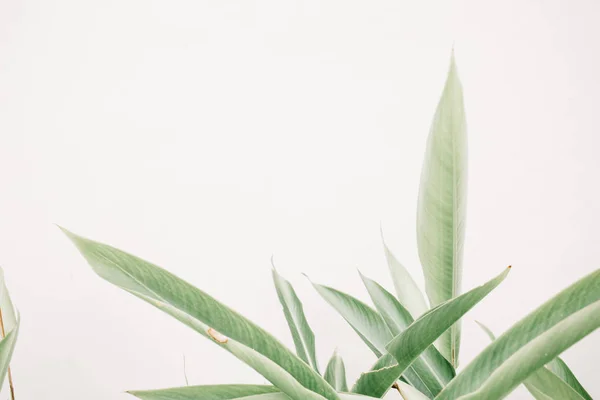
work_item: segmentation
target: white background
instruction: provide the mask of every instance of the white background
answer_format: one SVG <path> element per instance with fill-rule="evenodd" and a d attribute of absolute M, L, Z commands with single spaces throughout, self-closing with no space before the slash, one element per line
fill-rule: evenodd
<path fill-rule="evenodd" d="M 190 384 L 264 382 L 252 370 L 178 322 L 96 277 L 54 223 L 137 254 L 173 271 L 259 323 L 288 344 L 292 343 L 271 282 L 269 258 L 274 254 L 279 271 L 295 284 L 315 333 L 322 369 L 336 345 L 345 359 L 350 382 L 374 361 L 371 354 L 346 324 L 312 290 L 299 273 L 367 299 L 355 268 L 391 287 L 379 238 L 380 220 L 393 251 L 422 282 L 416 249 L 415 218 L 418 179 L 427 132 L 444 80 L 453 43 L 465 92 L 469 130 L 469 204 L 463 288 L 478 285 L 512 264 L 511 276 L 465 319 L 461 361 L 463 366 L 489 342 L 472 320 L 479 319 L 499 333 L 561 289 L 600 266 L 598 187 L 600 33 L 597 26 L 600 7 L 595 1 L 300 1 L 2 0 L 0 6 L 0 260 L 23 322 L 13 361 L 17 399 L 128 399 L 125 390 L 184 385 L 183 354 Z M 563 355 L 593 397 L 600 397 L 597 362 L 600 357 L 600 334 L 595 332 Z M 516 391 L 510 398 L 530 398 L 524 391 Z"/>

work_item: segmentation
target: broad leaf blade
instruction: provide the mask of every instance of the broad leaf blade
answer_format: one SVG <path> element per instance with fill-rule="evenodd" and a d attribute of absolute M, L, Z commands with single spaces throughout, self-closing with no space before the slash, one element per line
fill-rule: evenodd
<path fill-rule="evenodd" d="M 454 369 L 451 365 L 439 352 L 433 345 L 427 348 L 412 364 L 409 369 L 416 375 L 429 392 L 422 392 L 435 397 L 441 390 L 455 375 Z M 368 278 L 361 274 L 362 279 L 374 304 L 388 326 L 393 335 L 396 336 L 406 329 L 409 325 L 413 323 L 413 319 L 409 312 L 400 303 L 393 295 L 376 282 Z M 408 380 L 411 384 L 411 374 L 407 374 L 408 370 L 405 373 Z"/>
<path fill-rule="evenodd" d="M 544 367 L 540 368 L 527 378 L 523 383 L 530 393 L 538 400 L 592 400 L 577 380 L 564 362 L 560 358 L 556 358 Z M 476 321 L 493 342 L 496 337 L 490 329 L 480 322 Z M 550 364 L 555 365 L 562 377 L 560 377 L 549 369 Z M 576 390 L 576 388 L 567 383 L 567 379 L 575 381 L 578 386 Z M 579 390 L 587 396 L 583 397 Z"/>
<path fill-rule="evenodd" d="M 397 259 L 388 247 L 386 243 L 382 231 L 381 236 L 385 254 L 391 276 L 398 300 L 410 313 L 413 318 L 417 318 L 426 312 L 429 308 L 421 291 L 410 274 L 402 264 Z"/>
<path fill-rule="evenodd" d="M 502 282 L 509 272 L 509 268 L 498 276 L 485 284 L 475 288 L 466 293 L 448 301 L 427 312 L 391 341 L 386 347 L 389 353 L 396 358 L 397 364 L 393 366 L 361 375 L 355 386 L 360 389 L 359 393 L 375 397 L 383 397 L 397 378 L 407 369 L 422 352 L 426 349 L 444 332 Z"/>
<path fill-rule="evenodd" d="M 573 344 L 600 326 L 600 270 L 597 270 L 564 290 L 524 318 L 497 339 L 485 349 L 440 393 L 436 399 L 443 400 L 468 399 L 484 399 L 489 400 L 502 399 L 537 370 L 545 365 Z"/>
<path fill-rule="evenodd" d="M 427 293 L 432 308 L 460 294 L 463 246 L 466 214 L 467 170 L 467 144 L 466 125 L 462 89 L 453 56 L 443 92 L 433 119 L 427 143 L 425 158 L 422 170 L 418 202 L 417 219 L 417 239 L 419 254 L 424 273 Z M 453 365 L 457 367 L 460 341 L 460 325 L 456 324 L 452 329 L 441 338 L 439 344 L 441 352 Z"/>
<path fill-rule="evenodd" d="M 118 249 L 78 236 L 63 229 L 98 275 L 110 282 L 132 293 L 169 313 L 205 335 L 211 329 L 231 339 L 227 341 L 229 351 L 238 350 L 237 357 L 248 363 L 255 369 L 260 368 L 260 356 L 265 360 L 269 360 L 273 363 L 265 363 L 264 371 L 259 372 L 281 380 L 280 385 L 289 385 L 294 389 L 286 393 L 293 399 L 305 399 L 299 394 L 304 387 L 309 399 L 312 392 L 330 400 L 338 400 L 337 393 L 323 378 L 270 334 L 241 315 L 192 285 L 159 267 Z"/>
<path fill-rule="evenodd" d="M 304 313 L 302 304 L 291 284 L 286 280 L 273 268 L 272 274 L 277 293 L 295 345 L 297 355 L 314 369 L 318 373 L 318 367 L 315 346 L 315 336 L 309 325 Z"/>
<path fill-rule="evenodd" d="M 348 390 L 346 376 L 345 366 L 343 361 L 337 350 L 336 350 L 327 365 L 324 376 L 325 380 L 338 392 L 347 392 Z"/>

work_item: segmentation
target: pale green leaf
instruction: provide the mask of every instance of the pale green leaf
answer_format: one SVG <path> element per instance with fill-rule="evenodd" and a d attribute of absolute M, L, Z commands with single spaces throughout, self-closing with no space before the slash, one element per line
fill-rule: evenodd
<path fill-rule="evenodd" d="M 557 357 L 545 366 L 539 369 L 532 374 L 523 382 L 525 386 L 534 397 L 538 400 L 592 400 L 591 396 L 586 392 L 564 361 Z M 483 329 L 493 342 L 496 337 L 490 329 L 480 322 L 476 321 L 479 326 Z"/>
<path fill-rule="evenodd" d="M 465 231 L 467 178 L 467 141 L 465 116 L 462 89 L 453 56 L 443 92 L 433 119 L 427 143 L 420 184 L 417 215 L 417 239 L 419 255 L 425 276 L 426 291 L 432 308 L 460 294 L 463 245 Z M 442 353 L 455 367 L 458 363 L 460 336 L 460 325 L 456 323 L 437 343 Z"/>
<path fill-rule="evenodd" d="M 559 357 L 557 357 L 547 364 L 546 367 L 575 390 L 583 397 L 588 400 L 592 400 L 592 398 L 589 394 L 584 388 L 564 361 Z"/>
<path fill-rule="evenodd" d="M 422 392 L 435 397 L 441 390 L 455 375 L 454 369 L 451 365 L 439 352 L 432 344 L 414 361 L 404 375 L 411 384 L 413 379 L 414 374 L 428 390 Z M 393 295 L 376 282 L 360 274 L 370 296 L 378 311 L 383 318 L 393 335 L 396 336 L 406 329 L 409 325 L 413 323 L 413 319 L 409 312 L 400 303 Z"/>
<path fill-rule="evenodd" d="M 14 307 L 5 283 L 3 270 L 0 267 L 0 308 L 2 321 L 1 330 L 2 338 L 0 341 L 0 390 L 2 387 L 6 376 L 9 369 L 9 365 L 12 357 L 18 336 L 20 324 L 20 319 Z"/>
<path fill-rule="evenodd" d="M 271 386 L 245 385 L 212 385 L 208 386 L 191 386 L 176 388 L 141 391 L 130 391 L 129 393 L 143 400 L 251 400 L 290 400 L 287 396 Z M 411 387 L 401 382 L 400 389 L 410 397 L 403 398 L 406 400 L 421 400 Z M 352 394 L 340 393 L 340 400 L 373 400 L 373 398 Z"/>
<path fill-rule="evenodd" d="M 325 380 L 336 390 L 339 392 L 347 392 L 348 390 L 346 376 L 345 366 L 343 361 L 337 350 L 336 350 L 329 361 L 326 368 L 324 376 Z"/>
<path fill-rule="evenodd" d="M 350 325 L 373 352 L 380 358 L 386 352 L 385 346 L 393 336 L 381 316 L 369 306 L 363 302 L 345 293 L 329 287 L 311 282 L 314 287 L 317 291 Z"/>
<path fill-rule="evenodd" d="M 128 291 L 168 313 L 234 354 L 238 358 L 250 365 L 293 399 L 302 400 L 309 398 L 316 400 L 324 397 L 330 400 L 340 399 L 334 389 L 315 371 L 270 334 L 247 319 L 190 284 L 159 267 L 118 249 L 78 236 L 63 229 L 98 275 L 110 282 Z"/>
<path fill-rule="evenodd" d="M 316 355 L 314 334 L 309 325 L 304 313 L 302 304 L 291 284 L 286 280 L 274 269 L 272 272 L 274 282 L 281 305 L 296 347 L 296 352 L 299 357 L 308 364 L 312 366 L 314 370 L 318 372 L 318 367 Z"/>
<path fill-rule="evenodd" d="M 2 268 L 0 268 L 0 307 L 4 330 L 6 332 L 11 331 L 17 324 L 17 318 L 16 311 L 13 304 L 6 286 L 4 276 L 4 272 Z"/>
<path fill-rule="evenodd" d="M 437 400 L 476 399 L 495 400 L 504 398 L 518 385 L 569 347 L 596 329 L 600 326 L 600 270 L 597 270 L 564 290 L 531 313 L 498 338 L 478 355 L 462 372 L 455 377 L 438 396 Z"/>
<path fill-rule="evenodd" d="M 382 230 L 381 237 L 388 266 L 397 297 L 400 302 L 410 313 L 413 318 L 417 318 L 427 311 L 429 308 L 421 291 L 410 274 L 402 264 L 397 259 L 386 244 Z"/>
<path fill-rule="evenodd" d="M 190 386 L 166 389 L 141 391 L 129 391 L 129 393 L 143 400 L 189 400 L 193 399 L 212 400 L 230 400 L 239 399 L 255 395 L 273 393 L 280 393 L 280 390 L 272 386 L 262 385 L 208 385 L 204 386 Z"/>
<path fill-rule="evenodd" d="M 531 395 L 538 400 L 583 400 L 585 399 L 592 400 L 591 397 L 584 397 L 580 394 L 564 380 L 547 368 L 549 364 L 539 369 L 529 376 L 523 383 Z M 566 374 L 568 372 L 581 388 L 585 392 L 567 365 L 563 361 L 556 357 L 551 363 L 560 360 L 559 367 L 560 371 Z M 491 329 L 478 321 L 475 321 L 488 336 L 492 342 L 497 339 Z"/>
<path fill-rule="evenodd" d="M 317 291 L 349 324 L 367 345 L 373 351 L 377 357 L 381 357 L 388 352 L 384 347 L 393 337 L 387 325 L 379 314 L 368 305 L 350 295 L 329 287 L 313 283 Z M 405 371 L 404 378 L 414 386 L 431 398 L 440 390 L 433 392 L 427 386 L 427 377 L 422 377 L 411 367 Z M 430 386 L 435 385 L 429 382 Z"/>
<path fill-rule="evenodd" d="M 383 397 L 397 378 L 408 368 L 420 354 L 424 351 L 444 332 L 502 282 L 510 270 L 506 269 L 503 273 L 481 286 L 475 288 L 466 293 L 441 304 L 427 312 L 391 341 L 386 347 L 389 352 L 397 361 L 396 365 L 363 374 L 354 386 L 353 391 L 373 397 Z"/>

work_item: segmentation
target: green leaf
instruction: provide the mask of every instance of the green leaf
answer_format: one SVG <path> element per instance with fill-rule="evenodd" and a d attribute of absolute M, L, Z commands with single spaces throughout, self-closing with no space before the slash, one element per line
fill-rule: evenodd
<path fill-rule="evenodd" d="M 314 287 L 317 291 L 350 325 L 373 352 L 379 357 L 386 353 L 385 346 L 393 336 L 381 316 L 369 306 L 363 302 L 345 293 L 329 287 L 311 282 Z"/>
<path fill-rule="evenodd" d="M 414 374 L 427 389 L 422 393 L 435 397 L 441 390 L 455 375 L 454 369 L 451 365 L 439 352 L 432 344 L 413 362 L 407 371 L 411 370 Z M 376 282 L 368 278 L 361 274 L 362 279 L 374 304 L 386 323 L 393 335 L 396 336 L 405 330 L 409 325 L 413 323 L 413 319 L 409 312 L 400 303 L 393 295 Z M 411 378 L 413 374 L 405 374 L 405 376 L 410 383 L 413 383 Z"/>
<path fill-rule="evenodd" d="M 388 266 L 396 293 L 397 297 L 400 302 L 410 313 L 413 318 L 417 318 L 427 311 L 429 308 L 421 291 L 418 287 L 410 274 L 402 264 L 401 264 L 390 250 L 385 241 L 382 229 L 381 232 L 381 237 Z"/>
<path fill-rule="evenodd" d="M 512 390 L 540 368 L 551 361 L 562 352 L 600 326 L 600 270 L 596 270 L 561 292 L 520 321 L 486 348 L 435 398 L 439 400 L 472 399 L 483 399 L 490 400 L 501 399 L 508 395 Z"/>
<path fill-rule="evenodd" d="M 336 350 L 327 365 L 324 376 L 325 380 L 336 390 L 339 392 L 347 392 L 348 390 L 346 379 L 346 375 L 345 366 L 343 361 L 337 350 Z"/>
<path fill-rule="evenodd" d="M 17 317 L 15 309 L 6 286 L 4 276 L 4 272 L 2 268 L 0 268 L 0 307 L 2 314 L 2 318 L 4 330 L 6 332 L 13 330 L 17 324 Z"/>
<path fill-rule="evenodd" d="M 2 338 L 0 341 L 0 390 L 2 387 L 9 368 L 9 366 L 16 343 L 19 331 L 20 324 L 20 320 L 15 310 L 5 283 L 3 270 L 0 267 L 0 306 L 2 321 Z"/>
<path fill-rule="evenodd" d="M 279 275 L 274 268 L 272 274 L 277 293 L 282 306 L 284 314 L 289 326 L 296 349 L 297 355 L 314 369 L 318 373 L 318 367 L 316 355 L 314 334 L 307 321 L 304 313 L 302 304 L 292 286 L 289 282 Z"/>
<path fill-rule="evenodd" d="M 408 368 L 420 354 L 424 351 L 444 332 L 502 282 L 510 271 L 508 267 L 503 273 L 481 286 L 475 288 L 430 310 L 414 322 L 386 346 L 388 352 L 396 358 L 397 364 L 393 366 L 362 374 L 352 390 L 373 397 L 383 397 L 397 378 Z"/>
<path fill-rule="evenodd" d="M 129 393 L 143 400 L 186 400 L 190 399 L 215 400 L 229 400 L 240 399 L 245 397 L 271 393 L 281 393 L 278 389 L 272 386 L 262 385 L 208 385 L 206 386 L 190 386 L 175 388 L 157 390 L 139 391 L 129 391 Z"/>
<path fill-rule="evenodd" d="M 417 215 L 417 239 L 419 254 L 425 277 L 426 290 L 432 308 L 459 295 L 461 291 L 461 278 L 463 245 L 465 228 L 467 188 L 467 142 L 466 125 L 462 90 L 453 55 L 444 89 L 433 119 L 427 143 L 420 184 Z M 456 324 L 439 341 L 439 348 L 443 355 L 456 367 L 458 362 L 460 339 L 460 325 Z"/>
<path fill-rule="evenodd" d="M 539 369 L 532 374 L 523 382 L 525 386 L 534 397 L 539 400 L 592 400 L 591 396 L 584 389 L 563 360 L 557 357 L 545 366 Z M 483 329 L 492 341 L 496 339 L 492 331 L 480 322 L 476 321 L 479 326 Z"/>
<path fill-rule="evenodd" d="M 271 386 L 247 385 L 212 385 L 208 386 L 191 386 L 176 388 L 141 391 L 129 391 L 129 393 L 143 400 L 235 400 L 239 399 L 250 400 L 290 400 L 287 396 Z M 418 397 L 414 393 L 414 389 L 403 383 L 398 387 L 410 397 L 405 397 L 405 400 L 422 400 L 422 397 Z M 343 400 L 373 400 L 372 398 L 358 395 L 341 393 L 339 397 Z"/>
<path fill-rule="evenodd" d="M 388 352 L 384 347 L 393 337 L 387 325 L 379 314 L 369 306 L 352 296 L 332 288 L 314 283 L 312 283 L 317 291 L 350 325 L 377 357 L 381 357 Z M 426 381 L 426 377 L 420 377 L 418 373 L 409 367 L 403 377 L 414 386 L 424 393 L 433 398 L 434 394 L 428 388 Z"/>
<path fill-rule="evenodd" d="M 293 399 L 300 400 L 309 399 L 320 400 L 324 397 L 330 400 L 340 399 L 334 389 L 315 371 L 270 334 L 244 317 L 185 281 L 157 266 L 113 247 L 81 237 L 63 229 L 65 233 L 73 242 L 97 274 L 108 281 L 161 309 L 215 342 L 249 365 Z"/>
<path fill-rule="evenodd" d="M 592 398 L 589 394 L 584 388 L 564 361 L 559 357 L 557 357 L 547 364 L 546 367 L 575 390 L 587 400 L 592 400 Z"/>

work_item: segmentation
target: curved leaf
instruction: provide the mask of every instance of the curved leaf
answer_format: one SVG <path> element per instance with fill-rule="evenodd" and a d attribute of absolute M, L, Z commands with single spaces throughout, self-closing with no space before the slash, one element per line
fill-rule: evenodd
<path fill-rule="evenodd" d="M 565 363 L 561 359 L 557 357 L 544 367 L 537 370 L 524 381 L 524 385 L 537 400 L 593 400 L 585 390 Z M 495 340 L 495 336 L 492 331 L 480 322 L 476 322 L 486 333 L 493 342 Z"/>
<path fill-rule="evenodd" d="M 411 365 L 410 367 L 419 378 L 422 383 L 428 390 L 425 394 L 435 397 L 441 390 L 455 375 L 454 369 L 451 365 L 439 352 L 433 345 L 427 348 Z M 400 303 L 393 295 L 376 282 L 368 278 L 361 274 L 361 277 L 366 287 L 373 302 L 394 336 L 396 336 L 406 329 L 409 325 L 413 323 L 413 319 L 409 312 Z M 411 376 L 407 374 L 407 379 Z"/>
<path fill-rule="evenodd" d="M 413 318 L 417 318 L 427 311 L 429 308 L 421 291 L 410 274 L 402 264 L 397 259 L 386 244 L 382 229 L 381 232 L 381 237 L 388 266 L 396 293 L 397 298 L 400 302 L 410 313 Z"/>
<path fill-rule="evenodd" d="M 83 238 L 63 229 L 98 275 L 117 286 L 130 292 L 170 314 L 227 349 L 269 379 L 277 379 L 276 385 L 293 399 L 298 399 L 324 397 L 330 400 L 339 400 L 337 393 L 323 378 L 270 334 L 244 317 L 192 285 L 159 267 L 132 255 L 107 245 Z M 227 337 L 222 341 L 218 339 L 222 336 Z"/>
<path fill-rule="evenodd" d="M 336 350 L 327 365 L 324 376 L 325 380 L 336 390 L 339 392 L 347 392 L 348 390 L 346 379 L 346 375 L 345 366 L 343 361 Z"/>
<path fill-rule="evenodd" d="M 373 352 L 380 358 L 386 352 L 385 346 L 393 336 L 381 316 L 374 310 L 370 306 L 348 294 L 329 287 L 311 282 L 314 287 L 317 291 L 350 325 Z"/>
<path fill-rule="evenodd" d="M 420 184 L 417 215 L 417 239 L 419 254 L 425 277 L 426 290 L 432 308 L 460 294 L 463 246 L 466 214 L 467 170 L 467 144 L 466 125 L 462 90 L 453 55 L 444 89 L 433 119 L 427 143 Z M 458 363 L 460 339 L 460 325 L 456 324 L 439 341 L 439 348 L 443 355 L 456 367 Z"/>
<path fill-rule="evenodd" d="M 397 361 L 396 365 L 363 374 L 355 384 L 356 392 L 374 397 L 383 397 L 397 378 L 406 370 L 408 366 L 444 332 L 480 301 L 504 280 L 510 269 L 508 267 L 503 273 L 481 286 L 475 288 L 430 310 L 414 322 L 405 330 L 391 341 L 386 347 L 389 352 Z M 446 390 L 442 390 L 441 394 Z"/>
<path fill-rule="evenodd" d="M 4 280 L 4 271 L 0 267 L 0 303 L 1 333 L 2 339 L 0 342 L 0 389 L 2 388 L 6 375 L 8 374 L 12 394 L 12 379 L 9 365 L 15 348 L 19 330 L 20 323 L 20 319 L 16 312 L 14 307 Z"/>
<path fill-rule="evenodd" d="M 485 349 L 451 381 L 436 399 L 443 400 L 468 399 L 484 399 L 489 400 L 502 399 L 537 370 L 549 362 L 570 346 L 600 326 L 600 270 L 596 270 L 561 292 L 524 318 L 497 339 Z"/>
<path fill-rule="evenodd" d="M 297 355 L 314 369 L 318 373 L 318 367 L 315 346 L 315 336 L 309 325 L 304 313 L 302 304 L 291 284 L 286 280 L 274 269 L 272 271 L 273 279 L 281 305 L 295 344 Z"/>
<path fill-rule="evenodd" d="M 350 325 L 377 357 L 381 357 L 388 352 L 384 347 L 393 337 L 387 325 L 379 314 L 369 306 L 352 296 L 332 288 L 318 284 L 312 283 L 318 292 Z M 433 398 L 436 392 L 431 392 L 427 385 L 426 381 L 427 377 L 422 377 L 411 367 L 405 373 L 404 378 L 419 390 Z M 434 384 L 429 383 L 430 386 Z"/>

